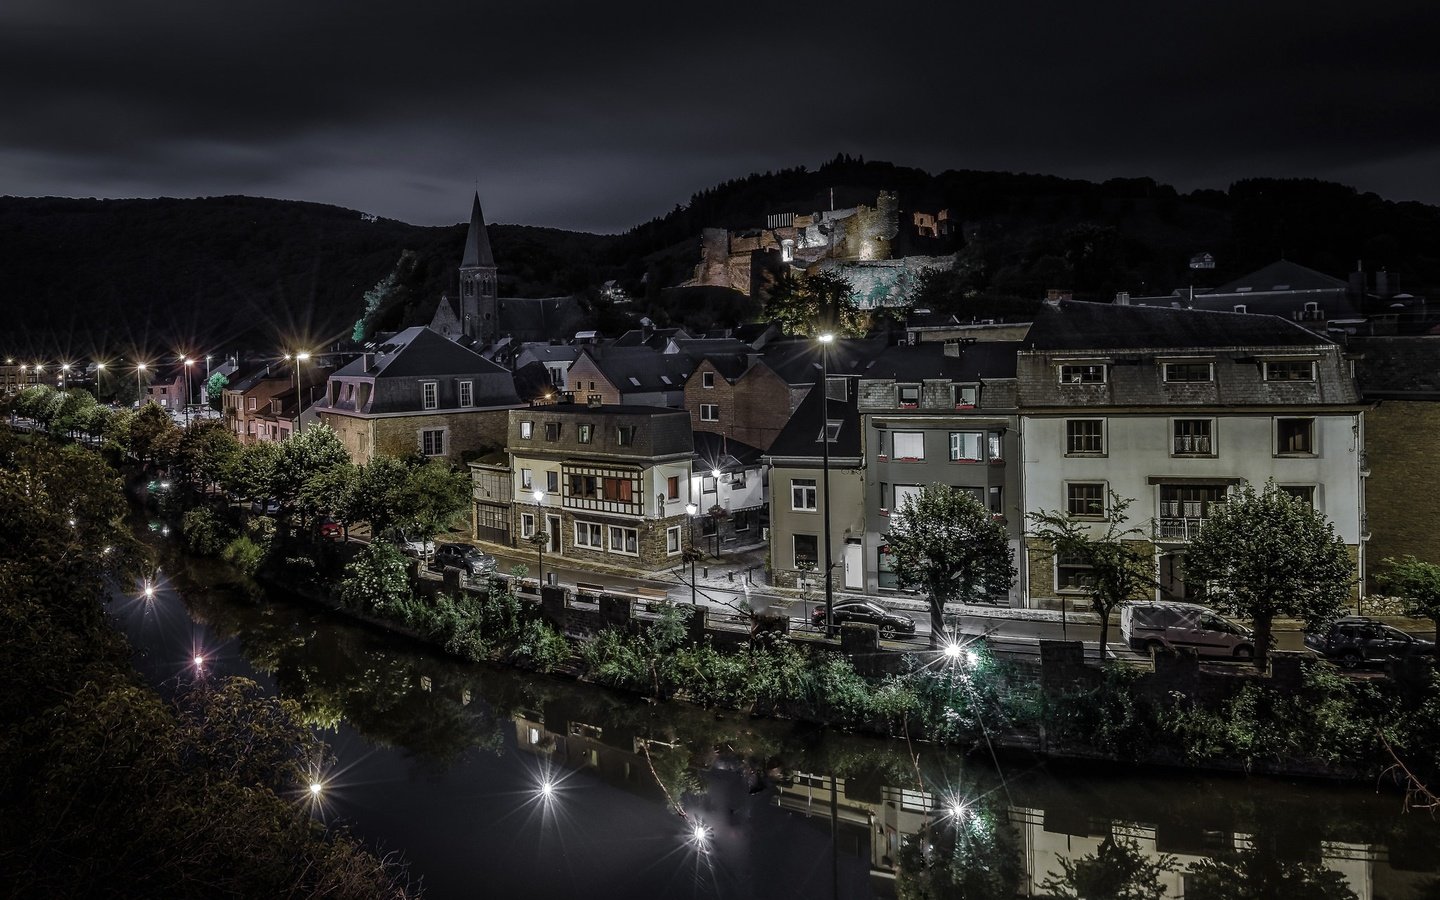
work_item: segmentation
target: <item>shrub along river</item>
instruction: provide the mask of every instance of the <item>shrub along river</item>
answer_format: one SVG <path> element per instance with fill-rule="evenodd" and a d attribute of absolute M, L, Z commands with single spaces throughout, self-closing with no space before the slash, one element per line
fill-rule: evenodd
<path fill-rule="evenodd" d="M 333 750 L 315 814 L 331 827 L 351 829 L 378 852 L 397 854 L 429 897 L 527 896 L 799 898 L 1077 896 L 1158 896 L 1118 888 L 1162 885 L 1165 898 L 1440 898 L 1440 824 L 1426 811 L 1405 812 L 1397 790 L 1036 763 L 1013 756 L 994 761 L 982 748 L 917 747 L 677 704 L 658 705 L 592 686 L 461 662 L 281 594 L 240 583 L 222 563 L 169 556 L 153 597 L 117 597 L 111 608 L 135 647 L 137 665 L 155 684 L 242 675 L 295 702 Z"/>

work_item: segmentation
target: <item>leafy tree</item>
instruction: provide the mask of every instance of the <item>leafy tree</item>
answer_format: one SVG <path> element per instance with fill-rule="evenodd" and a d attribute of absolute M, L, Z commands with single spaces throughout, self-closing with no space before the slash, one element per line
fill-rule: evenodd
<path fill-rule="evenodd" d="M 344 501 L 337 515 L 341 520 L 351 523 L 368 523 L 375 534 L 403 523 L 403 512 L 400 508 L 400 496 L 405 489 L 412 467 L 401 459 L 388 456 L 378 456 L 359 469 L 348 491 L 344 495 Z"/>
<path fill-rule="evenodd" d="M 365 307 L 360 319 L 356 321 L 352 330 L 352 339 L 357 342 L 364 341 L 375 330 L 377 321 L 387 310 L 405 299 L 410 292 L 409 283 L 417 267 L 417 256 L 414 251 L 405 250 L 390 273 L 378 282 L 363 297 Z"/>
<path fill-rule="evenodd" d="M 193 422 L 182 433 L 178 443 L 175 462 L 177 467 L 183 475 L 203 487 L 219 483 L 232 471 L 241 452 L 241 445 L 223 421 L 212 419 Z"/>
<path fill-rule="evenodd" d="M 1345 545 L 1330 523 L 1308 503 L 1282 491 L 1271 481 L 1259 492 L 1250 484 L 1231 494 L 1190 544 L 1184 561 L 1187 583 L 1202 585 L 1205 598 L 1224 612 L 1253 620 L 1256 635 L 1255 664 L 1262 669 L 1266 664 L 1273 620 L 1278 615 L 1296 616 L 1313 629 L 1343 614 L 1353 582 L 1353 567 Z"/>
<path fill-rule="evenodd" d="M 814 273 L 800 277 L 788 272 L 775 280 L 768 290 L 764 306 L 764 317 L 779 324 L 784 333 L 810 336 L 829 331 L 844 336 L 862 336 L 868 328 L 866 317 L 854 304 L 852 287 L 843 278 L 826 273 Z"/>
<path fill-rule="evenodd" d="M 279 454 L 272 479 L 272 496 L 286 502 L 299 504 L 312 512 L 316 509 L 317 493 L 306 489 L 313 484 L 318 485 L 335 471 L 346 472 L 351 465 L 348 453 L 333 429 L 323 424 L 316 424 L 279 442 Z"/>
<path fill-rule="evenodd" d="M 71 437 L 75 436 L 76 432 L 84 431 L 89 421 L 90 411 L 98 405 L 93 397 L 89 392 L 79 388 L 73 388 L 61 394 L 61 401 L 56 411 L 53 426 L 57 432 L 62 432 Z"/>
<path fill-rule="evenodd" d="M 214 409 L 219 410 L 223 401 L 223 392 L 229 383 L 228 377 L 223 372 L 214 372 L 205 383 L 205 389 L 209 404 Z"/>
<path fill-rule="evenodd" d="M 190 552 L 205 556 L 219 555 L 234 538 L 234 531 L 212 509 L 200 507 L 186 512 L 182 518 L 181 533 L 186 546 Z"/>
<path fill-rule="evenodd" d="M 1028 514 L 1032 521 L 1032 537 L 1049 544 L 1058 559 L 1062 554 L 1088 566 L 1088 573 L 1082 587 L 1094 610 L 1100 617 L 1100 659 L 1104 660 L 1108 651 L 1109 617 L 1115 608 L 1126 601 L 1145 599 L 1156 586 L 1152 553 L 1139 528 L 1126 528 L 1127 512 L 1133 501 L 1110 490 L 1102 520 L 1094 525 L 1077 521 L 1061 511 L 1042 511 Z M 1104 530 L 1098 533 L 1094 529 L 1103 525 Z"/>
<path fill-rule="evenodd" d="M 1168 890 L 1160 881 L 1164 874 L 1176 870 L 1176 859 L 1169 854 L 1147 855 L 1133 839 L 1107 835 L 1096 852 L 1076 859 L 1060 858 L 1061 873 L 1049 873 L 1039 886 L 1043 892 L 1060 900 L 1161 900 Z"/>
<path fill-rule="evenodd" d="M 243 445 L 228 473 L 226 480 L 230 488 L 244 497 L 260 500 L 273 498 L 282 457 L 280 445 L 275 442 L 258 442 L 253 444 Z"/>
<path fill-rule="evenodd" d="M 129 452 L 142 462 L 150 462 L 162 466 L 168 463 L 178 448 L 181 430 L 166 410 L 152 402 L 144 405 L 136 414 L 129 427 Z"/>
<path fill-rule="evenodd" d="M 891 513 L 891 530 L 884 538 L 895 561 L 895 573 L 901 585 L 918 587 L 929 593 L 931 618 L 931 646 L 937 648 L 944 630 L 944 603 L 972 599 L 979 593 L 994 595 L 1008 591 L 1017 575 L 1005 527 L 971 494 L 942 485 L 930 485 L 907 497 L 902 506 Z"/>
<path fill-rule="evenodd" d="M 400 549 L 388 541 L 374 540 L 363 549 L 345 569 L 346 573 L 339 586 L 340 600 L 351 608 L 383 614 L 404 604 L 411 595 L 407 558 Z"/>
<path fill-rule="evenodd" d="M 1382 588 L 1400 598 L 1407 615 L 1431 619 L 1433 629 L 1440 625 L 1440 565 L 1420 560 L 1412 555 L 1407 555 L 1400 559 L 1386 558 L 1382 561 L 1382 570 L 1376 578 Z M 1437 640 L 1435 653 L 1440 654 L 1440 640 Z"/>
<path fill-rule="evenodd" d="M 1316 863 L 1284 859 L 1270 841 L 1247 849 L 1226 851 L 1210 859 L 1205 859 L 1191 865 L 1186 879 L 1185 900 L 1270 900 L 1275 897 L 1290 900 L 1358 900 L 1357 894 L 1349 887 L 1344 874 Z"/>

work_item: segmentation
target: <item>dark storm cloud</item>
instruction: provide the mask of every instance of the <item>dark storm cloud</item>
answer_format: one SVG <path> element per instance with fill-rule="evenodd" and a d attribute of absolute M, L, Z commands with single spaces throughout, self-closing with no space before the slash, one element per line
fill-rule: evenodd
<path fill-rule="evenodd" d="M 242 193 L 320 200 L 417 222 L 456 222 L 476 182 L 492 219 L 612 231 L 664 212 L 699 188 L 755 170 L 817 163 L 839 151 L 929 168 L 992 168 L 1095 177 L 1150 175 L 1188 189 L 1257 174 L 1332 177 L 1395 197 L 1440 201 L 1440 122 L 1430 109 L 1440 70 L 1428 44 L 1440 23 L 1432 3 L 1247 3 L 776 4 L 772 5 L 416 2 L 374 0 L 220 3 L 11 0 L 0 13 L 0 193 L 116 196 Z"/>

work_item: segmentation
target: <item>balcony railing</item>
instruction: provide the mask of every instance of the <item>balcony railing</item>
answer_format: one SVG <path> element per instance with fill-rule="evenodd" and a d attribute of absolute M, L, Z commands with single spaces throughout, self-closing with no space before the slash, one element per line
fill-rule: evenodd
<path fill-rule="evenodd" d="M 1157 539 L 1168 541 L 1190 541 L 1197 535 L 1206 522 L 1206 518 L 1194 517 L 1173 517 L 1163 516 L 1156 520 L 1155 533 Z"/>
<path fill-rule="evenodd" d="M 1174 454 L 1211 454 L 1211 439 L 1209 435 L 1175 435 L 1174 440 Z"/>

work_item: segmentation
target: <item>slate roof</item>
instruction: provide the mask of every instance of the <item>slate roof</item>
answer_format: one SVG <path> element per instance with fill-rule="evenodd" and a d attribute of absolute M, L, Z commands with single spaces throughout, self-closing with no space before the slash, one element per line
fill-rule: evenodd
<path fill-rule="evenodd" d="M 771 342 L 765 346 L 762 358 L 781 378 L 791 385 L 812 384 L 818 379 L 821 356 L 821 346 L 817 340 L 803 338 Z M 888 338 L 883 337 L 838 340 L 830 347 L 828 369 L 831 375 L 861 375 L 865 367 L 889 346 Z"/>
<path fill-rule="evenodd" d="M 924 343 L 912 346 L 903 345 L 887 348 L 862 373 L 862 378 L 906 380 L 942 379 L 956 381 L 975 381 L 1016 377 L 1016 352 L 1022 345 L 1018 342 L 976 342 L 959 345 L 956 357 L 945 354 L 945 345 L 941 343 Z"/>
<path fill-rule="evenodd" d="M 1105 351 L 1176 348 L 1208 348 L 1246 346 L 1312 346 L 1330 342 L 1290 321 L 1274 316 L 1216 311 L 1139 306 L 1125 306 L 1079 301 L 1063 301 L 1047 307 L 1038 315 L 1021 347 L 1028 350 L 1064 350 Z"/>
<path fill-rule="evenodd" d="M 408 378 L 425 376 L 436 377 L 496 373 L 508 373 L 504 368 L 461 346 L 425 326 L 413 326 L 374 346 L 374 367 L 366 370 L 364 354 L 333 374 L 340 376 L 367 376 L 377 378 L 399 377 Z"/>
<path fill-rule="evenodd" d="M 689 335 L 679 327 L 660 329 L 630 329 L 611 342 L 609 346 L 622 347 L 635 347 L 644 346 L 658 350 L 663 349 L 672 338 L 688 339 Z"/>
<path fill-rule="evenodd" d="M 836 440 L 830 444 L 831 459 L 858 459 L 861 455 L 861 426 L 855 391 L 850 390 L 846 401 L 826 400 L 824 391 L 811 389 L 766 453 L 766 457 L 808 458 L 819 462 L 821 458 L 820 428 L 821 402 L 827 403 L 826 415 L 829 422 L 839 421 L 841 425 Z"/>
<path fill-rule="evenodd" d="M 1283 259 L 1272 263 L 1256 271 L 1216 288 L 1212 293 L 1235 293 L 1244 290 L 1251 292 L 1348 289 L 1348 282 Z"/>
<path fill-rule="evenodd" d="M 760 465 L 763 451 L 748 444 L 711 432 L 695 431 L 693 436 L 696 471 L 718 469 L 725 471 L 755 467 Z"/>
<path fill-rule="evenodd" d="M 461 268 L 482 267 L 495 267 L 495 262 L 492 253 L 477 191 L 474 196 L 471 219 L 467 234 Z"/>
<path fill-rule="evenodd" d="M 1427 336 L 1396 336 L 1352 338 L 1347 347 L 1360 356 L 1355 362 L 1356 379 L 1362 396 L 1367 399 L 1440 399 L 1440 335 Z"/>
<path fill-rule="evenodd" d="M 1322 328 L 1330 320 L 1363 318 L 1351 298 L 1347 282 L 1286 260 L 1280 260 L 1252 273 L 1214 289 L 1190 291 L 1182 289 L 1162 297 L 1137 297 L 1130 300 L 1133 305 L 1155 307 L 1177 306 L 1216 311 L 1234 311 L 1235 306 L 1243 305 L 1250 314 L 1274 315 L 1293 320 L 1310 322 L 1312 327 Z M 1323 317 L 1305 315 L 1306 303 L 1313 303 L 1324 313 Z"/>
<path fill-rule="evenodd" d="M 626 393 L 640 391 L 682 391 L 685 382 L 695 367 L 694 361 L 686 354 L 663 354 L 647 346 L 633 347 L 609 347 L 585 348 L 586 355 L 590 356 L 603 374 L 620 391 Z"/>

